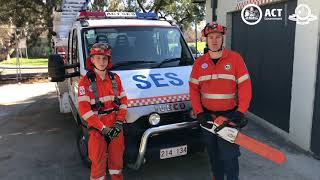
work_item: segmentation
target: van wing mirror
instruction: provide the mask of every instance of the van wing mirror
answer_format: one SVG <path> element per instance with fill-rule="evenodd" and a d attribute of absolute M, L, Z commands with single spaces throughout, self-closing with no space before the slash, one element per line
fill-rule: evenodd
<path fill-rule="evenodd" d="M 48 64 L 48 73 L 50 80 L 50 81 L 55 82 L 61 82 L 65 80 L 65 70 L 63 58 L 60 55 L 56 54 L 51 54 L 53 55 L 49 55 Z"/>
<path fill-rule="evenodd" d="M 80 72 L 76 72 L 68 74 L 67 72 L 66 74 L 66 69 L 78 67 L 81 65 L 78 63 L 69 65 L 65 65 L 63 59 L 61 55 L 55 54 L 51 54 L 53 55 L 49 55 L 48 64 L 48 74 L 51 82 L 62 82 L 67 78 L 78 76 L 80 75 Z"/>

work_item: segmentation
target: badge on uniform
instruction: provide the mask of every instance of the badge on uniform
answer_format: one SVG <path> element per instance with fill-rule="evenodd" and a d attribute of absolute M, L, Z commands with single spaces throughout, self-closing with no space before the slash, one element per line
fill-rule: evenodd
<path fill-rule="evenodd" d="M 207 63 L 203 63 L 201 66 L 202 69 L 204 69 L 208 68 L 208 64 Z"/>
<path fill-rule="evenodd" d="M 85 93 L 85 87 L 84 86 L 80 86 L 79 89 L 79 95 L 84 95 Z"/>
<path fill-rule="evenodd" d="M 231 68 L 231 64 L 226 64 L 224 68 L 226 69 L 224 70 L 230 70 Z"/>

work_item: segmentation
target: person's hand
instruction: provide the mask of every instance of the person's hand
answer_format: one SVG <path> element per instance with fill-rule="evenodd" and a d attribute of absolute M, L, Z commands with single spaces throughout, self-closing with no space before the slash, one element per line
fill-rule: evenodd
<path fill-rule="evenodd" d="M 111 140 L 110 133 L 111 129 L 109 127 L 105 126 L 104 125 L 101 131 L 101 133 L 106 141 L 110 141 Z"/>
<path fill-rule="evenodd" d="M 109 135 L 112 139 L 119 136 L 120 133 L 122 129 L 123 123 L 123 122 L 118 120 L 111 129 L 109 133 L 108 133 Z"/>
<path fill-rule="evenodd" d="M 206 121 L 212 121 L 212 118 L 210 114 L 208 113 L 203 112 L 198 114 L 197 115 L 197 119 L 201 125 L 208 128 L 212 128 L 212 124 L 210 124 Z"/>
<path fill-rule="evenodd" d="M 224 115 L 227 118 L 234 123 L 239 127 L 241 128 L 246 126 L 248 122 L 247 119 L 244 118 L 244 114 L 242 112 L 238 111 L 233 111 L 229 113 Z"/>

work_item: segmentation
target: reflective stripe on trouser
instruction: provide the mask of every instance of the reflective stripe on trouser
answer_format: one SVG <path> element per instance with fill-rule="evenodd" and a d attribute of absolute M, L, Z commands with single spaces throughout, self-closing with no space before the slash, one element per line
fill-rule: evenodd
<path fill-rule="evenodd" d="M 109 169 L 109 173 L 110 175 L 117 174 L 121 174 L 122 172 L 122 170 L 121 169 L 117 170 L 113 169 Z"/>
<path fill-rule="evenodd" d="M 91 166 L 91 176 L 93 179 L 105 176 L 106 172 L 106 163 L 108 158 L 108 161 L 108 168 L 114 170 L 122 170 L 123 166 L 124 141 L 123 132 L 120 133 L 118 137 L 113 139 L 108 146 L 106 142 L 104 139 L 98 131 L 91 131 L 90 134 L 88 145 L 89 152 L 89 157 L 92 163 Z M 123 180 L 123 176 L 120 171 L 120 174 L 110 174 L 111 176 L 111 180 Z M 108 157 L 107 156 L 107 151 L 108 153 Z"/>
<path fill-rule="evenodd" d="M 95 178 L 90 177 L 90 180 L 105 180 L 105 176 L 101 176 L 103 177 Z"/>
<path fill-rule="evenodd" d="M 123 180 L 122 169 L 109 169 L 109 173 L 111 177 L 112 180 Z"/>

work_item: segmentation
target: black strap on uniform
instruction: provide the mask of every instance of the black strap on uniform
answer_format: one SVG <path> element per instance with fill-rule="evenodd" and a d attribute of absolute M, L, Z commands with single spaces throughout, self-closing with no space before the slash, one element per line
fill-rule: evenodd
<path fill-rule="evenodd" d="M 88 71 L 86 75 L 90 80 L 91 84 L 91 89 L 94 95 L 95 100 L 95 104 L 91 105 L 91 109 L 97 109 L 98 111 L 98 112 L 102 110 L 104 108 L 104 104 L 99 100 L 99 97 L 96 84 L 96 76 L 94 72 L 92 71 Z"/>
<path fill-rule="evenodd" d="M 111 79 L 112 87 L 114 94 L 114 101 L 113 101 L 115 105 L 114 110 L 117 111 L 119 110 L 120 104 L 121 106 L 120 100 L 117 95 L 117 91 L 118 85 L 115 79 L 115 74 L 111 72 L 108 72 L 109 78 Z"/>
<path fill-rule="evenodd" d="M 120 101 L 118 97 L 116 96 L 117 86 L 118 88 L 116 80 L 114 78 L 114 73 L 110 72 L 108 72 L 108 74 L 111 80 L 114 94 L 114 100 L 115 106 L 113 109 L 107 110 L 103 110 L 104 106 L 104 104 L 100 101 L 96 84 L 96 76 L 94 72 L 92 71 L 88 71 L 86 75 L 90 80 L 91 82 L 91 88 L 94 95 L 95 100 L 95 104 L 91 105 L 91 109 L 95 109 L 98 110 L 98 114 L 109 114 L 113 112 L 114 111 L 118 111 L 120 105 Z"/>

